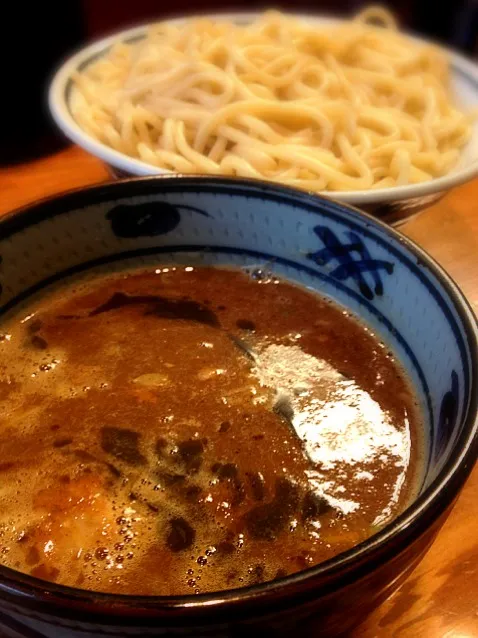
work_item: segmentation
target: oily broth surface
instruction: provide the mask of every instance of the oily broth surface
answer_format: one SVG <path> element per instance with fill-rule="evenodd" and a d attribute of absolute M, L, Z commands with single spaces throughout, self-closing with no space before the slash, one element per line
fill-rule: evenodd
<path fill-rule="evenodd" d="M 52 291 L 4 323 L 1 341 L 0 388 L 0 559 L 3 564 L 54 582 L 98 591 L 146 595 L 175 595 L 222 590 L 265 581 L 307 568 L 363 541 L 404 507 L 412 489 L 417 463 L 415 446 L 420 416 L 405 376 L 382 343 L 339 308 L 302 289 L 275 279 L 255 280 L 241 272 L 226 269 L 161 267 L 155 270 L 106 275 Z"/>

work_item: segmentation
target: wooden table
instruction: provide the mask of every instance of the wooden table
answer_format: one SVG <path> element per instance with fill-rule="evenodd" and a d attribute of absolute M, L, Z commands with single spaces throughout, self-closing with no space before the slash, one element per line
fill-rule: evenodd
<path fill-rule="evenodd" d="M 405 584 L 352 634 L 351 638 L 419 638 L 465 638 L 478 637 L 478 464 L 448 520 L 427 556 Z M 440 202 L 401 228 L 403 232 L 420 244 L 447 269 L 465 292 L 475 311 L 478 311 L 478 179 L 453 191 Z M 13 167 L 0 169 L 0 214 L 58 192 L 108 179 L 108 173 L 101 163 L 78 148 L 70 147 L 54 155 Z"/>

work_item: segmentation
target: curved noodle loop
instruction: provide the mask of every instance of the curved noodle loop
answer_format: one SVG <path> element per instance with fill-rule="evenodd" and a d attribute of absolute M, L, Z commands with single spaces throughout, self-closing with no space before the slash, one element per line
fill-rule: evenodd
<path fill-rule="evenodd" d="M 316 191 L 362 190 L 417 183 L 443 175 L 453 168 L 470 133 L 470 117 L 459 111 L 451 101 L 447 58 L 434 45 L 416 43 L 397 32 L 394 20 L 384 10 L 371 8 L 350 22 L 316 26 L 277 12 L 267 12 L 247 26 L 195 18 L 181 23 L 161 23 L 150 27 L 146 38 L 137 44 L 116 44 L 106 56 L 75 76 L 76 88 L 71 106 L 74 119 L 92 136 L 119 151 L 163 169 L 185 173 L 220 174 L 262 178 Z"/>

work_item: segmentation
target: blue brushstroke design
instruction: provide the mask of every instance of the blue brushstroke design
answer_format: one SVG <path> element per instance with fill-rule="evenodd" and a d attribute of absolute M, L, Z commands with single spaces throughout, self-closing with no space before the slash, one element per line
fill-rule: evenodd
<path fill-rule="evenodd" d="M 325 266 L 335 260 L 338 266 L 328 274 L 339 281 L 353 280 L 364 297 L 371 301 L 375 296 L 382 296 L 384 291 L 383 281 L 380 275 L 380 270 L 390 275 L 394 270 L 394 263 L 385 260 L 373 259 L 368 249 L 358 234 L 352 231 L 347 231 L 346 235 L 351 243 L 342 243 L 335 233 L 325 226 L 315 226 L 313 230 L 323 243 L 325 247 L 313 253 L 310 253 L 306 256 L 320 266 Z M 367 272 L 371 281 L 371 286 L 365 276 Z"/>
<path fill-rule="evenodd" d="M 204 216 L 209 216 L 205 211 L 191 206 L 185 205 L 175 206 L 168 202 L 153 202 L 149 203 L 132 205 L 119 205 L 113 208 L 107 213 L 106 218 L 110 221 L 112 230 L 117 237 L 124 238 L 153 237 L 167 234 L 176 228 L 179 224 L 181 220 L 181 216 L 180 209 L 184 210 L 188 210 Z"/>

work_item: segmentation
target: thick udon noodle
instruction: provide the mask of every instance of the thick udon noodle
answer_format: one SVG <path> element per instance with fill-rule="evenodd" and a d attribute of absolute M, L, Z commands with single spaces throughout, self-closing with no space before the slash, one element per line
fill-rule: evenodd
<path fill-rule="evenodd" d="M 366 22 L 372 15 L 366 12 L 354 21 L 316 26 L 277 12 L 267 12 L 247 26 L 205 19 L 191 19 L 179 24 L 165 22 L 152 26 L 143 40 L 130 44 L 118 43 L 105 56 L 74 76 L 77 89 L 71 102 L 72 113 L 80 126 L 95 138 L 117 150 L 162 169 L 187 173 L 218 174 L 260 178 L 317 191 L 328 190 L 339 191 L 389 187 L 425 181 L 446 174 L 458 161 L 460 149 L 467 141 L 470 129 L 469 117 L 455 107 L 450 94 L 448 60 L 434 45 L 421 44 L 401 35 L 387 15 L 380 15 L 384 24 L 375 27 Z"/>

